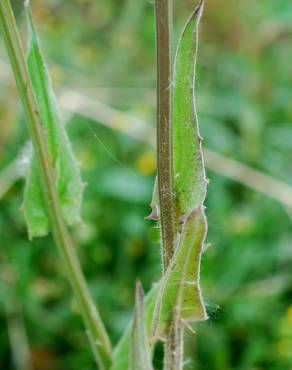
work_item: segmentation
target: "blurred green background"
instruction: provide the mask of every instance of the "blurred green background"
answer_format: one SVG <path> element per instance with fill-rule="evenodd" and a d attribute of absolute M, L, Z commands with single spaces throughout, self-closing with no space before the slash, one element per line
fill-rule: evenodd
<path fill-rule="evenodd" d="M 148 213 L 155 171 L 155 150 L 146 142 L 151 142 L 155 124 L 156 55 L 153 1 L 141 0 L 46 0 L 32 0 L 34 14 L 65 121 L 87 185 L 83 207 L 83 223 L 72 230 L 78 245 L 78 252 L 93 295 L 115 344 L 129 321 L 133 304 L 135 279 L 140 278 L 146 291 L 160 275 L 159 230 L 150 222 L 143 219 Z M 210 319 L 196 327 L 196 337 L 188 335 L 186 370 L 292 370 L 292 212 L 284 205 L 223 176 L 207 170 L 210 182 L 206 204 L 209 223 L 208 242 L 212 244 L 204 256 L 201 274 L 203 291 Z M 201 27 L 197 80 L 197 101 L 201 130 L 205 146 L 292 185 L 292 0 L 247 1 L 243 0 L 208 0 Z M 29 241 L 20 207 L 22 202 L 23 178 L 13 183 L 25 166 L 25 160 L 15 163 L 15 159 L 21 157 L 28 137 L 23 114 L 1 39 L 0 56 L 0 194 L 6 184 L 9 189 L 0 200 L 0 276 L 0 368 L 4 370 L 90 370 L 95 368 L 80 317 L 64 276 L 63 267 L 51 237 Z M 194 6 L 195 0 L 175 0 L 175 40 Z M 25 43 L 26 33 L 21 0 L 13 2 Z M 138 139 L 117 132 L 105 125 L 128 131 Z M 30 352 L 31 366 L 26 368 L 24 357 Z M 157 370 L 162 366 L 157 354 Z M 141 120 L 149 123 L 140 128 Z"/>

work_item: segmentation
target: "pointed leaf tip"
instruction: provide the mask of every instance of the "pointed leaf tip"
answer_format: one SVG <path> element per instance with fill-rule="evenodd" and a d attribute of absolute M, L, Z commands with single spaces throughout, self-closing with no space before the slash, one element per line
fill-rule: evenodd
<path fill-rule="evenodd" d="M 201 0 L 195 9 L 191 17 L 194 18 L 198 18 L 196 19 L 200 18 L 203 12 L 205 3 L 205 0 Z"/>
<path fill-rule="evenodd" d="M 136 288 L 136 295 L 135 293 L 136 300 L 133 320 L 131 334 L 130 359 L 130 370 L 153 370 L 151 356 L 150 346 L 148 340 L 146 325 L 145 307 L 144 300 L 144 292 L 141 283 L 137 281 Z"/>
<path fill-rule="evenodd" d="M 109 370 L 126 370 L 130 369 L 131 355 L 132 328 L 133 323 L 127 328 L 115 349 L 113 353 L 113 361 L 112 366 Z M 153 348 L 153 343 L 151 343 L 150 333 L 152 333 L 153 323 L 153 317 L 158 294 L 159 294 L 160 282 L 153 285 L 151 289 L 147 294 L 144 299 L 145 311 L 145 324 L 148 336 L 148 340 L 146 341 L 150 343 L 150 348 Z"/>
<path fill-rule="evenodd" d="M 199 20 L 203 7 L 204 1 L 201 1 L 192 15 L 187 22 L 179 41 L 175 58 L 174 79 L 173 133 L 174 182 L 174 187 L 176 195 L 178 222 L 181 216 L 188 216 L 192 209 L 195 209 L 204 203 L 206 192 L 206 179 L 202 153 L 201 143 L 202 139 L 199 132 L 198 122 L 195 104 L 195 73 L 198 44 L 198 32 Z"/>

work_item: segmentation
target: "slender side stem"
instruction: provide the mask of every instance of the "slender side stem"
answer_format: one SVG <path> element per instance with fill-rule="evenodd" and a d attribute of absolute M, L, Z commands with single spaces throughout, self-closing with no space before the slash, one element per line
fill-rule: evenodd
<path fill-rule="evenodd" d="M 37 159 L 41 185 L 55 241 L 63 258 L 64 265 L 66 266 L 68 278 L 72 287 L 79 305 L 86 327 L 95 358 L 101 370 L 105 370 L 109 369 L 111 361 L 111 345 L 107 334 L 98 312 L 94 305 L 89 292 L 76 254 L 76 250 L 63 219 L 55 184 L 53 170 L 40 117 L 39 110 L 33 91 L 27 68 L 19 34 L 11 5 L 9 0 L 0 0 L 0 24 L 13 71 L 24 109 L 26 114 L 28 126 L 33 144 L 35 153 Z"/>
<path fill-rule="evenodd" d="M 164 269 L 166 269 L 173 254 L 175 246 L 175 238 L 176 234 L 173 180 L 173 164 L 172 131 L 172 87 L 173 73 L 172 42 L 173 25 L 172 20 L 172 0 L 156 0 L 156 17 L 157 39 L 157 99 L 158 103 L 157 132 L 157 152 L 158 174 L 159 197 L 160 203 L 163 252 L 163 259 Z"/>

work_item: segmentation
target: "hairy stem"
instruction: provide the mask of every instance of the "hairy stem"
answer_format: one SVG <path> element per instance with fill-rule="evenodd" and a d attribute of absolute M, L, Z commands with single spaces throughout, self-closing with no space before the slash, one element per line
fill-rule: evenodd
<path fill-rule="evenodd" d="M 174 252 L 176 230 L 175 225 L 175 213 L 173 183 L 172 122 L 172 81 L 173 69 L 172 46 L 172 0 L 156 0 L 156 17 L 157 39 L 157 100 L 158 104 L 157 133 L 157 151 L 159 196 L 161 215 L 161 223 L 163 250 L 163 262 L 165 270 Z"/>
<path fill-rule="evenodd" d="M 60 205 L 56 189 L 53 170 L 48 150 L 46 137 L 43 129 L 39 112 L 39 108 L 36 102 L 28 72 L 17 26 L 10 2 L 9 0 L 0 0 L 0 24 L 13 71 L 26 116 L 29 129 L 37 161 L 42 190 L 55 241 L 63 258 L 63 262 L 66 267 L 68 279 L 72 287 L 86 326 L 87 331 L 96 360 L 101 370 L 105 370 L 109 369 L 111 361 L 111 347 L 109 339 L 99 314 L 94 305 L 89 292 L 76 254 L 76 250 L 62 216 Z"/>
<path fill-rule="evenodd" d="M 165 347 L 165 351 L 164 370 L 183 370 L 183 329 L 179 320 L 174 313 L 173 320 L 169 329 L 169 333 L 167 339 Z"/>
<path fill-rule="evenodd" d="M 175 250 L 176 231 L 175 210 L 175 196 L 173 186 L 173 134 L 172 130 L 173 106 L 173 88 L 172 84 L 173 78 L 173 62 L 172 47 L 173 25 L 173 7 L 172 0 L 156 0 L 156 21 L 157 43 L 157 103 L 158 107 L 157 128 L 157 152 L 158 174 L 158 182 L 160 209 L 161 231 L 162 235 L 163 261 L 164 271 L 167 268 Z M 182 350 L 183 346 L 183 334 L 177 317 L 173 315 L 172 322 L 168 331 L 165 347 L 165 370 L 178 370 L 182 368 L 183 358 Z"/>

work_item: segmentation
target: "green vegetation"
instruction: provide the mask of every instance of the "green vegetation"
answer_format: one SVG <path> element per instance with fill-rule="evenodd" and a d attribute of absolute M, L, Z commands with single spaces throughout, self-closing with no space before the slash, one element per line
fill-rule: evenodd
<path fill-rule="evenodd" d="M 78 253 L 94 301 L 98 307 L 114 347 L 127 327 L 125 336 L 113 353 L 115 369 L 127 368 L 129 345 L 136 338 L 145 343 L 145 329 L 152 335 L 151 322 L 153 317 L 165 317 L 168 326 L 169 307 L 180 300 L 189 288 L 184 282 L 197 277 L 198 267 L 197 260 L 205 235 L 205 220 L 201 213 L 192 213 L 193 209 L 202 206 L 205 194 L 205 178 L 198 147 L 186 150 L 195 133 L 192 124 L 188 127 L 190 134 L 180 133 L 179 120 L 187 121 L 192 113 L 190 96 L 181 90 L 189 87 L 174 82 L 174 185 L 176 194 L 185 186 L 190 193 L 195 180 L 200 182 L 202 192 L 191 206 L 183 190 L 175 202 L 177 229 L 180 219 L 185 221 L 178 254 L 170 257 L 162 285 L 150 286 L 160 279 L 159 229 L 143 219 L 148 211 L 156 171 L 153 133 L 155 125 L 155 35 L 153 4 L 131 0 L 99 2 L 84 1 L 60 2 L 32 2 L 34 19 L 38 29 L 67 131 L 86 183 L 82 208 L 82 221 L 69 230 L 77 245 L 72 250 Z M 208 242 L 212 244 L 204 256 L 201 271 L 201 286 L 209 320 L 195 325 L 196 336 L 189 329 L 189 324 L 184 321 L 186 369 L 288 369 L 292 366 L 291 351 L 291 234 L 289 174 L 291 150 L 291 65 L 291 6 L 288 0 L 270 0 L 260 5 L 234 1 L 208 0 L 200 29 L 200 46 L 196 77 L 196 99 L 201 133 L 204 138 L 205 158 L 210 183 L 206 202 L 209 222 Z M 1 246 L 0 323 L 0 369 L 94 369 L 95 365 L 79 314 L 85 315 L 76 296 L 73 300 L 64 277 L 64 259 L 59 259 L 51 235 L 28 241 L 25 220 L 21 211 L 24 183 L 20 178 L 28 167 L 27 135 L 24 117 L 3 47 L 0 53 L 1 72 L 0 112 L 1 122 L 0 155 L 0 185 L 1 203 L 0 224 Z M 175 5 L 175 38 L 176 44 L 184 22 L 195 6 L 191 1 Z M 150 291 L 145 308 L 141 301 L 142 291 L 138 287 L 134 325 L 130 325 L 134 303 L 135 279 L 141 279 L 145 291 Z M 213 152 L 230 157 L 278 180 L 254 176 Z M 26 39 L 26 26 L 22 2 L 14 1 L 14 6 L 21 33 Z M 171 295 L 167 292 L 173 279 L 177 281 L 177 265 L 185 268 L 178 291 Z M 147 354 L 132 348 L 131 367 L 144 355 L 143 366 L 148 370 Z M 182 148 L 182 155 L 196 156 L 196 168 L 192 169 L 176 154 Z M 154 354 L 154 369 L 162 369 L 162 350 L 158 345 Z M 75 220 L 67 219 L 65 205 L 60 212 L 69 225 L 78 220 L 72 211 L 67 214 Z M 68 201 L 61 184 L 56 190 L 64 205 Z M 164 336 L 164 325 L 155 328 L 154 335 Z M 190 65 L 183 63 L 188 72 L 193 70 L 193 59 L 187 58 Z M 178 172 L 190 177 L 181 183 Z M 145 309 L 146 329 L 140 320 Z M 155 306 L 156 295 L 160 295 L 161 306 Z M 202 230 L 194 231 L 193 220 Z M 39 204 L 43 216 L 47 208 Z M 198 300 L 191 304 L 198 308 Z M 251 190 L 246 184 L 261 191 Z M 193 51 L 186 46 L 185 53 Z M 29 368 L 28 354 L 32 360 Z"/>

